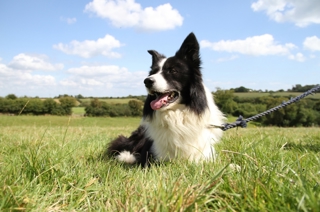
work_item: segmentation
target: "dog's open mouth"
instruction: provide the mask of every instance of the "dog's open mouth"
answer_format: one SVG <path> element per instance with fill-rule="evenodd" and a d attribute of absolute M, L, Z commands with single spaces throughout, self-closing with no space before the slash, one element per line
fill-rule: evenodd
<path fill-rule="evenodd" d="M 163 107 L 167 106 L 172 103 L 176 101 L 178 99 L 179 95 L 180 94 L 176 91 L 171 91 L 163 93 L 157 92 L 151 92 L 151 95 L 155 95 L 156 97 L 156 99 L 151 102 L 150 105 L 153 110 L 157 110 Z"/>

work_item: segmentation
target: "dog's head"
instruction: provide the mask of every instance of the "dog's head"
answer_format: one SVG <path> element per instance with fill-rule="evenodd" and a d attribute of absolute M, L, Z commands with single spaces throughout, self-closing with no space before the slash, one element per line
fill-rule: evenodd
<path fill-rule="evenodd" d="M 199 44 L 194 34 L 190 33 L 186 38 L 179 49 L 174 56 L 168 58 L 154 50 L 147 51 L 152 55 L 152 63 L 151 70 L 148 77 L 144 81 L 148 94 L 144 109 L 144 116 L 150 115 L 157 110 L 161 111 L 175 108 L 175 105 L 184 104 L 189 107 L 193 111 L 199 114 L 204 111 L 207 106 L 206 98 L 202 81 L 202 77 L 200 69 L 201 61 L 199 53 Z"/>

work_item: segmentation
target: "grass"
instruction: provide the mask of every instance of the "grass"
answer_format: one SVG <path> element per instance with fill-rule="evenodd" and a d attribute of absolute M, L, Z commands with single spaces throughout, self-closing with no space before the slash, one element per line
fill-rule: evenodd
<path fill-rule="evenodd" d="M 103 127 L 107 129 L 115 127 L 117 128 L 138 126 L 140 122 L 141 118 L 129 117 L 119 117 L 115 118 L 107 117 L 102 118 L 86 117 L 79 117 L 75 116 L 69 117 L 65 116 L 59 117 L 61 116 L 0 116 L 0 128 L 7 127 L 27 127 L 31 128 L 33 127 L 37 128 L 41 127 L 50 129 L 52 127 L 68 128 L 71 127 Z"/>
<path fill-rule="evenodd" d="M 72 114 L 74 115 L 81 116 L 85 114 L 85 107 L 73 107 L 72 110 Z"/>
<path fill-rule="evenodd" d="M 319 128 L 263 128 L 233 129 L 226 132 L 221 143 L 216 146 L 219 156 L 215 163 L 192 164 L 186 161 L 175 161 L 159 164 L 143 170 L 137 167 L 132 167 L 117 163 L 112 160 L 100 160 L 106 144 L 119 134 L 127 135 L 139 125 L 140 118 L 81 118 L 33 116 L 8 117 L 0 116 L 0 188 L 0 211 L 191 211 L 319 211 L 320 205 L 320 139 Z M 238 165 L 242 169 L 233 169 Z"/>

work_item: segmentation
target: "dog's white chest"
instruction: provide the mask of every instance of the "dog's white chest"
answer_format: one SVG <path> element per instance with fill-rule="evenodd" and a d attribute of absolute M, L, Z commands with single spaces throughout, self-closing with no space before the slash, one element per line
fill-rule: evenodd
<path fill-rule="evenodd" d="M 151 121 L 147 121 L 144 125 L 147 130 L 147 136 L 151 138 L 154 142 L 151 150 L 157 159 L 162 160 L 169 160 L 175 158 L 184 158 L 192 161 L 207 160 L 214 158 L 215 152 L 213 146 L 216 139 L 214 134 L 207 127 L 207 120 L 192 113 L 185 108 L 176 110 L 171 110 L 163 112 L 156 112 Z"/>

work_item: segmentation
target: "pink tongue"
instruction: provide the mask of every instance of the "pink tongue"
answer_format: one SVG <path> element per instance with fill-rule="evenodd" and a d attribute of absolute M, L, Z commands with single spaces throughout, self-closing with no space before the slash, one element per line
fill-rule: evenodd
<path fill-rule="evenodd" d="M 165 94 L 164 94 L 160 96 L 156 99 L 151 102 L 150 105 L 153 110 L 157 110 L 161 108 L 163 105 L 167 104 L 169 93 Z"/>

